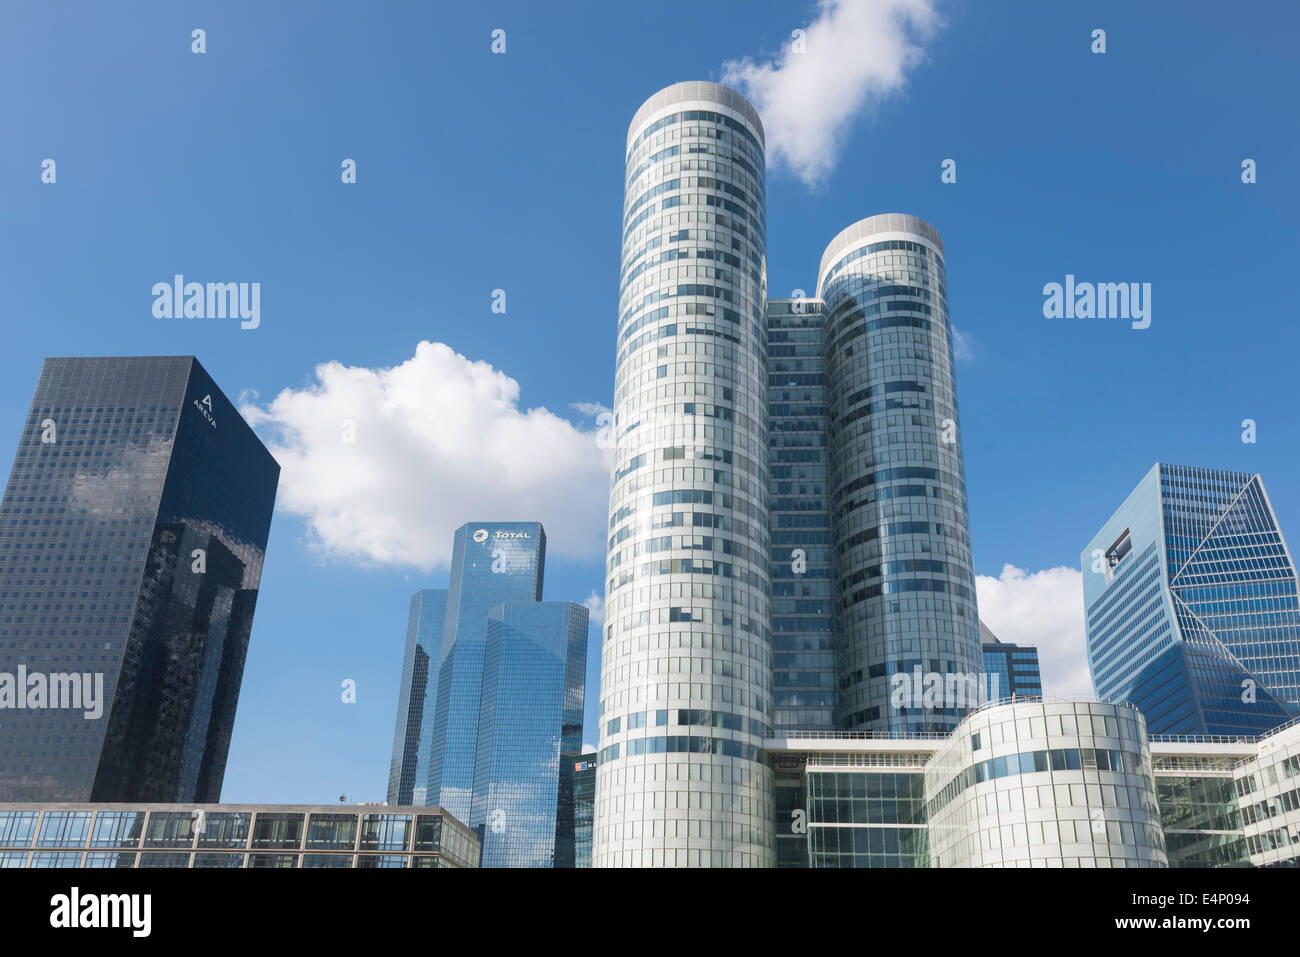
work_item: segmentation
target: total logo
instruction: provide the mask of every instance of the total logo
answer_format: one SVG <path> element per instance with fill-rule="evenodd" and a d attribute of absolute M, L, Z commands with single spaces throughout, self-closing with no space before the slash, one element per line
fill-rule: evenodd
<path fill-rule="evenodd" d="M 497 540 L 524 540 L 532 538 L 529 532 L 517 531 L 498 530 L 491 534 L 493 538 Z M 489 536 L 489 532 L 485 529 L 478 529 L 472 534 L 473 541 L 477 543 L 482 543 L 488 540 Z"/>

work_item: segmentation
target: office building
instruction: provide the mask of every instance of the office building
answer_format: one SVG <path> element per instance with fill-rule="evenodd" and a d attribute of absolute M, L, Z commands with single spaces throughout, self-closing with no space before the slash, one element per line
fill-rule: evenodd
<path fill-rule="evenodd" d="M 427 758 L 432 731 L 424 724 L 427 690 L 437 687 L 437 664 L 440 658 L 448 592 L 443 589 L 424 589 L 415 593 L 411 600 L 398 699 L 398 707 L 387 795 L 388 803 L 396 805 L 425 804 L 426 794 Z M 422 770 L 421 756 L 426 761 Z"/>
<path fill-rule="evenodd" d="M 752 106 L 732 90 L 705 81 L 672 85 L 643 103 L 628 130 L 614 405 L 615 447 L 609 504 L 605 633 L 602 654 L 595 867 L 764 867 L 772 865 L 772 772 L 762 747 L 773 718 L 765 302 L 765 166 L 762 124 Z"/>
<path fill-rule="evenodd" d="M 1082 552 L 1089 667 L 1098 699 L 1131 702 L 1143 711 L 1151 733 L 1257 735 L 1285 723 L 1300 712 L 1300 607 L 1297 603 L 1296 572 L 1259 474 L 1157 463 Z"/>
<path fill-rule="evenodd" d="M 479 842 L 472 830 L 440 808 L 363 805 L 235 805 L 179 803 L 143 804 L 114 802 L 106 804 L 50 803 L 0 803 L 0 868 L 44 867 L 63 868 L 470 868 L 478 866 Z"/>
<path fill-rule="evenodd" d="M 938 676 L 944 689 L 983 679 L 943 244 L 932 225 L 902 213 L 872 216 L 841 230 L 822 255 L 813 297 L 766 299 L 763 129 L 754 109 L 734 91 L 709 83 L 680 83 L 653 95 L 634 116 L 628 133 L 615 387 L 615 455 L 611 485 L 596 847 L 596 866 L 764 866 L 801 859 L 778 813 L 793 800 L 759 744 L 765 730 L 947 733 L 983 696 L 899 694 L 899 685 Z M 704 780 L 697 810 L 666 805 L 659 781 Z M 720 737 L 695 731 L 700 724 L 733 732 Z"/>
<path fill-rule="evenodd" d="M 456 529 L 436 683 L 426 695 L 426 713 L 423 720 L 429 726 L 425 800 L 466 821 L 470 820 L 477 749 L 483 671 L 489 610 L 504 601 L 536 602 L 542 599 L 546 536 L 540 523 L 471 522 Z"/>
<path fill-rule="evenodd" d="M 68 691 L 77 677 L 80 695 L 9 701 L 0 713 L 0 798 L 13 801 L 212 802 L 219 801 L 280 468 L 196 358 L 184 357 L 52 358 L 45 361 L 23 430 L 0 512 L 0 683 L 19 675 Z M 85 693 L 102 683 L 101 707 L 86 707 Z"/>
<path fill-rule="evenodd" d="M 991 693 L 995 699 L 1004 699 L 1012 697 L 1039 697 L 1043 693 L 1037 648 L 1002 642 L 984 628 L 981 622 L 983 639 L 982 648 L 985 674 L 989 676 Z"/>
<path fill-rule="evenodd" d="M 585 753 L 573 765 L 573 787 L 575 854 L 575 868 L 588 868 L 592 866 L 593 829 L 595 816 L 595 801 L 597 760 L 595 754 Z"/>
<path fill-rule="evenodd" d="M 984 709 L 969 715 L 926 763 L 925 798 L 932 867 L 1160 867 L 1168 864 L 1141 714 L 1129 706 L 1101 703 L 1036 701 Z"/>
<path fill-rule="evenodd" d="M 578 603 L 542 601 L 546 536 L 540 523 L 471 522 L 456 530 L 448 589 L 424 589 L 412 596 L 399 692 L 389 783 L 390 802 L 448 805 L 475 829 L 481 842 L 483 867 L 575 867 L 576 847 L 573 765 L 581 755 L 589 610 Z"/>
<path fill-rule="evenodd" d="M 1266 867 L 1279 866 L 1300 867 L 1300 723 L 1294 720 L 1264 736 L 1254 754 L 1234 767 L 1232 773 L 1246 849 L 1251 865 Z"/>
<path fill-rule="evenodd" d="M 573 766 L 581 754 L 589 610 L 571 602 L 505 602 L 495 606 L 488 615 L 470 825 L 481 835 L 483 867 L 575 867 L 575 835 Z"/>
<path fill-rule="evenodd" d="M 980 675 L 983 671 L 977 614 L 943 244 L 935 228 L 914 216 L 882 213 L 849 226 L 832 241 L 821 258 L 817 288 L 826 310 L 826 384 L 831 443 L 830 505 L 835 553 L 836 649 L 841 729 L 864 731 L 951 731 L 968 704 L 945 697 L 936 705 L 895 707 L 892 676 L 901 673 Z"/>
<path fill-rule="evenodd" d="M 787 861 L 782 866 L 888 868 L 961 867 L 1204 867 L 1300 866 L 1300 721 L 1257 736 L 1217 737 L 1147 734 L 1141 713 L 1130 705 L 1042 699 L 990 704 L 971 712 L 952 733 L 897 732 L 869 737 L 796 731 L 766 742 L 774 764 L 796 779 L 801 802 L 778 819 L 778 827 L 804 843 L 804 862 Z"/>
<path fill-rule="evenodd" d="M 836 730 L 836 677 L 831 525 L 827 496 L 829 425 L 826 412 L 825 305 L 817 299 L 771 299 L 767 304 L 771 517 L 773 611 L 774 730 Z"/>

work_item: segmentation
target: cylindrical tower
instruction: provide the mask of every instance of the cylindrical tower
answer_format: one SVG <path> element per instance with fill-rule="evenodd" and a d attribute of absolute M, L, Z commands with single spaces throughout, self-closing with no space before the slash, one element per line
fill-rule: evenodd
<path fill-rule="evenodd" d="M 854 223 L 832 241 L 821 260 L 817 289 L 826 306 L 826 356 L 830 459 L 829 504 L 832 525 L 839 719 L 841 730 L 949 731 L 975 701 L 965 701 L 969 681 L 940 680 L 937 696 L 922 694 L 936 683 L 926 675 L 983 675 L 970 537 L 942 240 L 933 226 L 911 215 L 882 214 Z"/>
<path fill-rule="evenodd" d="M 1144 717 L 1133 705 L 1039 700 L 988 707 L 969 715 L 927 762 L 924 781 L 932 867 L 1167 867 L 1168 857 Z"/>
<path fill-rule="evenodd" d="M 686 82 L 663 89 L 644 103 L 630 123 L 627 148 L 613 433 L 615 448 L 611 490 L 593 866 L 773 866 L 771 761 L 762 747 L 772 714 L 768 503 L 767 360 L 765 328 L 765 168 L 763 128 L 754 107 L 731 89 L 707 82 Z"/>

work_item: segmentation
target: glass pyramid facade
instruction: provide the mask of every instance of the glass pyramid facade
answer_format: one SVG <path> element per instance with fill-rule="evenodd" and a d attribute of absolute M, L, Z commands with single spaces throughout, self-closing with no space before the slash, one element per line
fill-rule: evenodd
<path fill-rule="evenodd" d="M 1300 713 L 1300 610 L 1295 569 L 1260 476 L 1247 473 L 1159 464 L 1153 468 L 1082 554 L 1089 664 L 1097 696 L 1103 701 L 1130 701 L 1144 711 L 1151 734 L 1257 734 L 1284 723 Z"/>

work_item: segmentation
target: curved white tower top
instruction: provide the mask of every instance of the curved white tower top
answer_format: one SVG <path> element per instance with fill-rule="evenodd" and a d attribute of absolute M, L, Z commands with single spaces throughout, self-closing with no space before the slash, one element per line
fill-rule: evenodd
<path fill-rule="evenodd" d="M 599 759 L 593 865 L 599 867 L 766 867 L 774 865 L 771 766 L 763 746 L 772 715 L 766 379 L 764 134 L 757 113 L 738 93 L 710 82 L 686 82 L 655 93 L 636 113 L 628 133 L 616 368 L 614 469 L 611 484 L 605 627 L 602 650 Z"/>
<path fill-rule="evenodd" d="M 936 228 L 915 216 L 887 212 L 851 224 L 831 241 L 819 266 L 817 294 L 825 303 L 825 357 L 829 456 L 828 503 L 832 533 L 839 729 L 845 731 L 902 732 L 950 731 L 966 712 L 965 700 L 900 703 L 893 684 L 899 675 L 939 673 L 980 677 L 984 671 L 977 609 L 943 245 Z"/>

